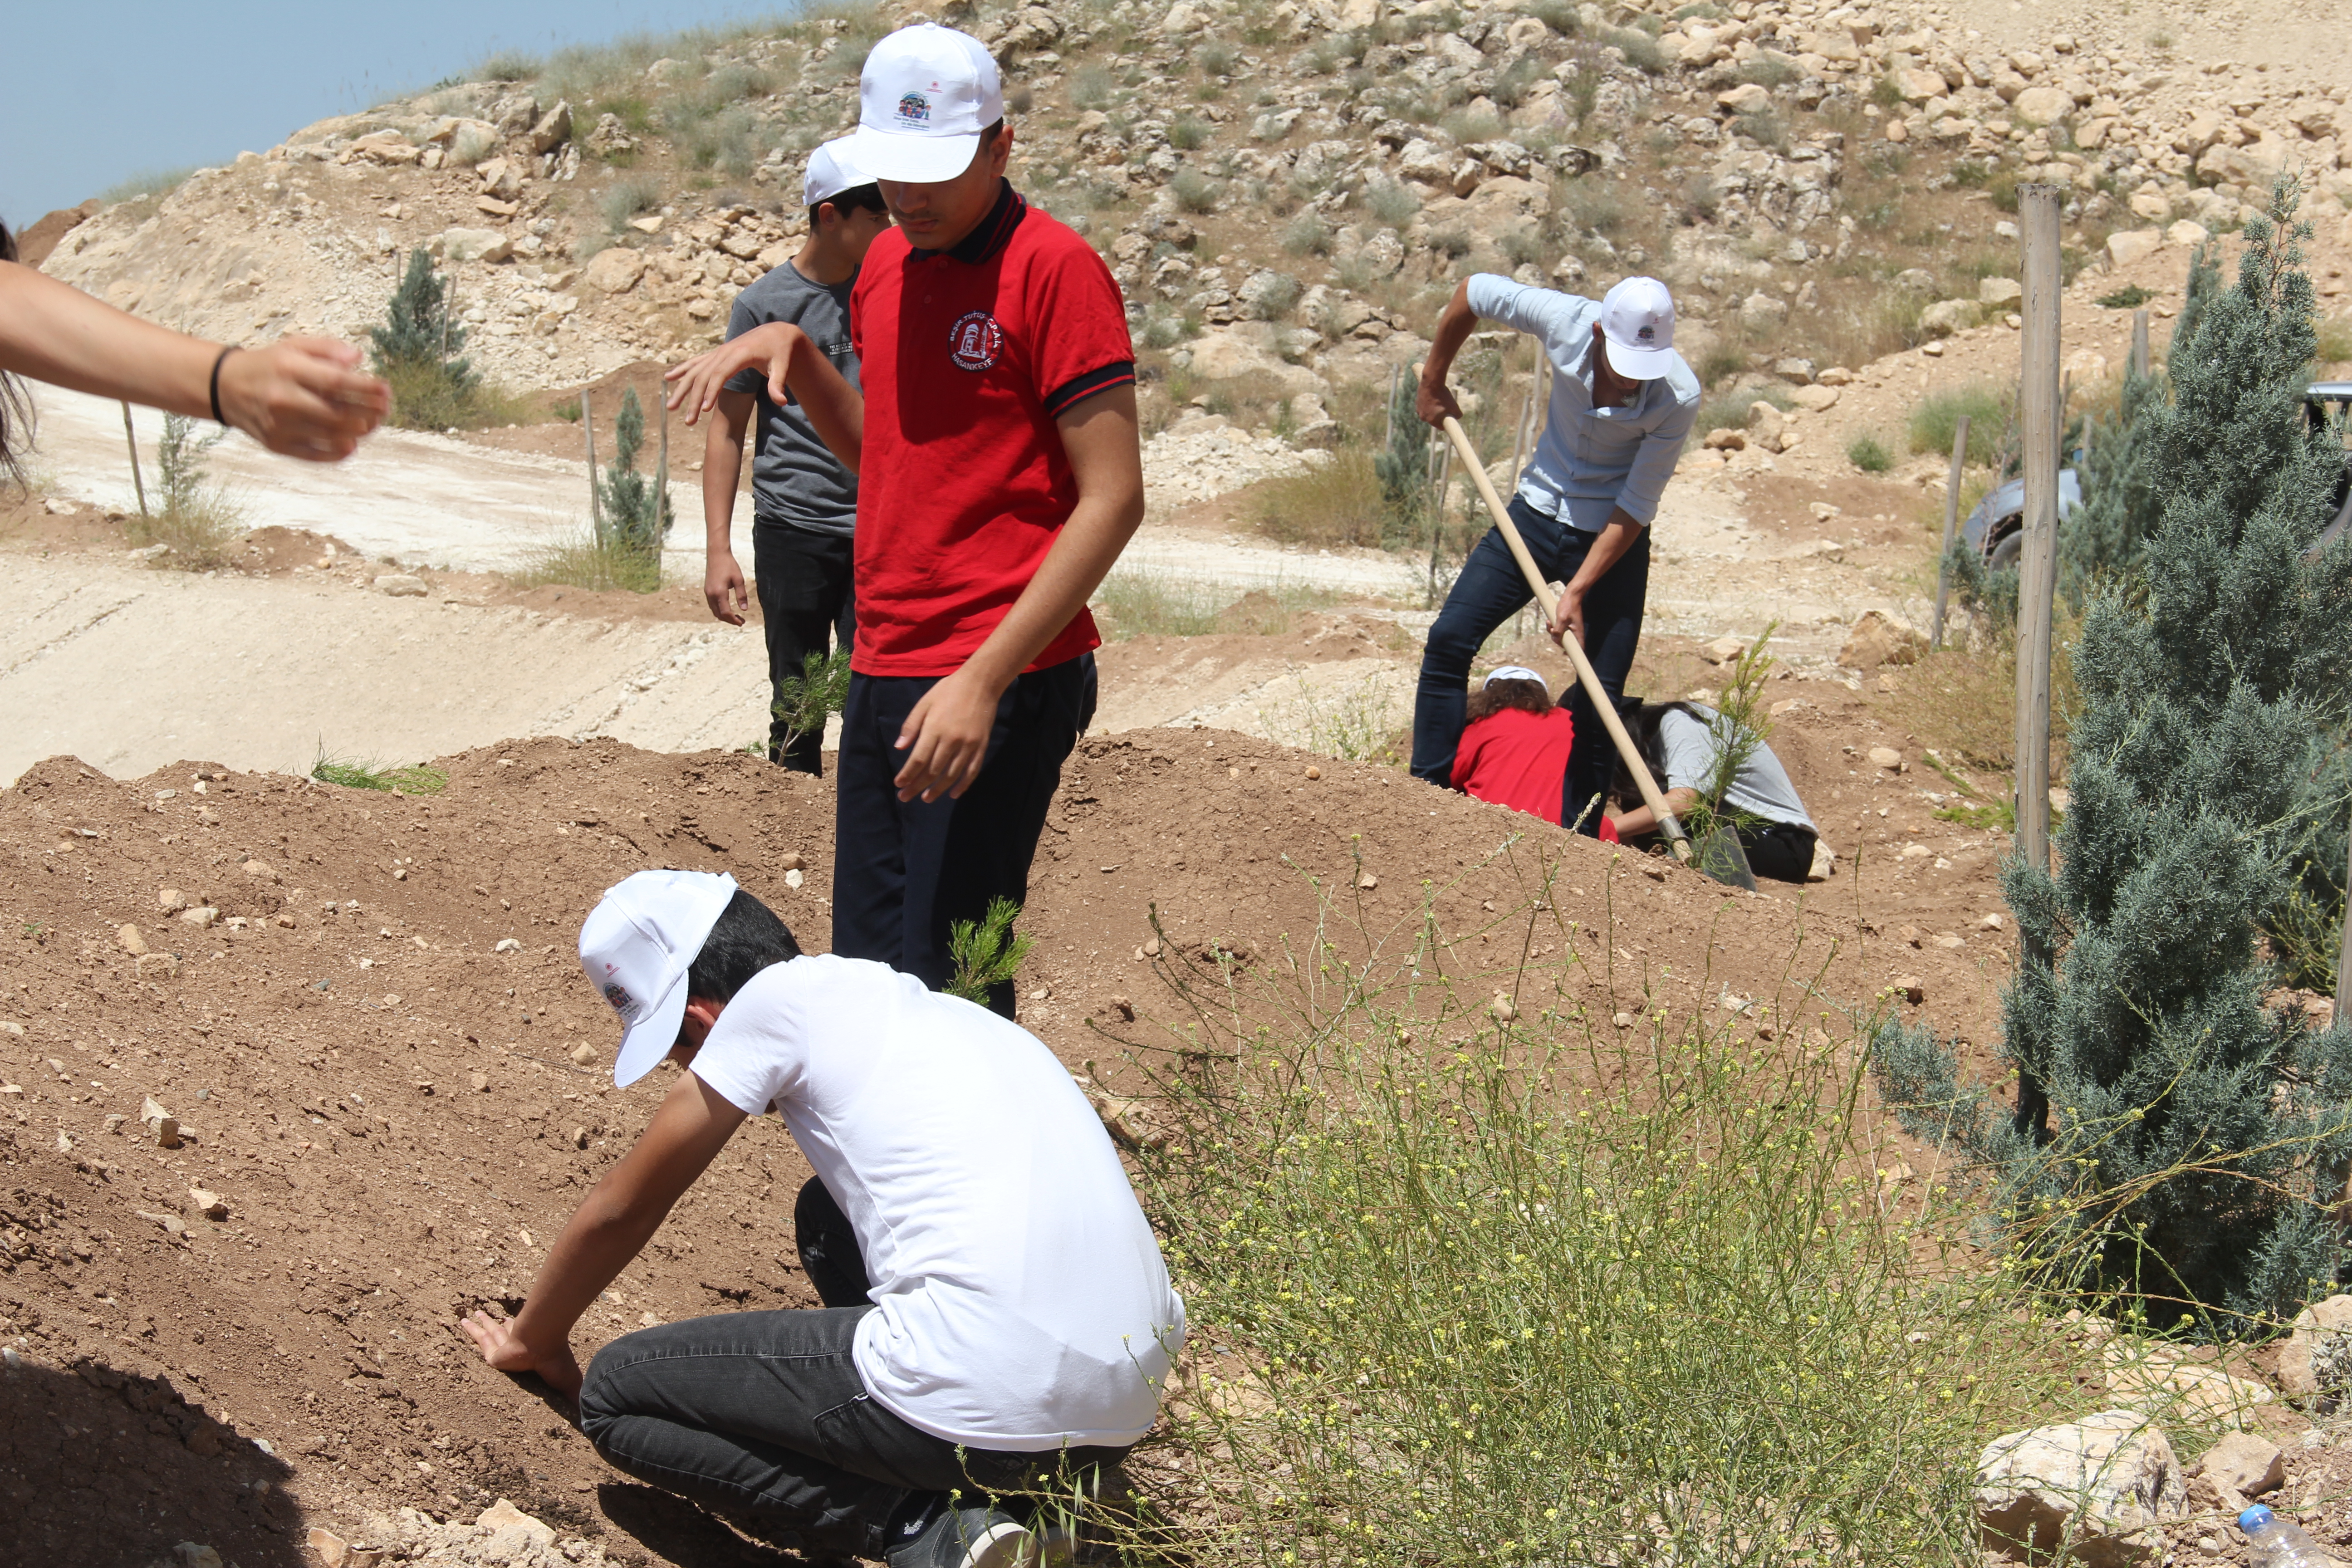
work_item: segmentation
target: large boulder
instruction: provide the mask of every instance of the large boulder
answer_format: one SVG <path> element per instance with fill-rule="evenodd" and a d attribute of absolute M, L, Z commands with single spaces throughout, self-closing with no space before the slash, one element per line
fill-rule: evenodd
<path fill-rule="evenodd" d="M 2147 1561 L 2161 1549 L 2160 1527 L 2187 1517 L 2189 1510 L 2179 1461 L 2165 1434 L 2139 1412 L 2109 1409 L 2074 1422 L 2008 1434 L 1989 1444 L 1978 1461 L 1974 1500 L 1979 1528 L 1989 1547 L 2042 1562 L 2063 1542 L 2071 1544 L 2073 1557 L 2095 1568 L 2120 1568 Z"/>
<path fill-rule="evenodd" d="M 452 227 L 443 231 L 428 248 L 436 250 L 443 260 L 454 264 L 475 260 L 494 263 L 510 259 L 513 254 L 513 243 L 505 234 L 496 230 L 468 227 Z"/>
<path fill-rule="evenodd" d="M 2292 1321 L 2291 1331 L 2278 1356 L 2276 1373 L 2279 1384 L 2291 1398 L 2332 1412 L 2343 1400 L 2346 1390 L 2352 1387 L 2352 1295 L 2336 1294 L 2305 1307 Z"/>
<path fill-rule="evenodd" d="M 1453 172 L 1458 160 L 1451 148 L 1424 138 L 1416 138 L 1404 145 L 1400 153 L 1397 173 L 1404 180 L 1450 188 Z"/>
<path fill-rule="evenodd" d="M 1949 336 L 1976 323 L 1979 308 L 1976 302 L 1963 300 L 1946 300 L 1930 304 L 1922 311 L 1919 322 L 1920 330 L 1928 336 L 1940 338 Z"/>
<path fill-rule="evenodd" d="M 1287 363 L 1275 352 L 1272 330 L 1260 323 L 1248 323 L 1208 331 L 1191 344 L 1190 372 L 1197 378 L 1214 382 L 1251 377 L 1271 385 L 1281 396 L 1328 395 L 1329 388 L 1322 379 L 1306 367 Z"/>
<path fill-rule="evenodd" d="M 2224 1436 L 2200 1460 L 2198 1473 L 2218 1491 L 2234 1493 L 2240 1498 L 2253 1499 L 2276 1489 L 2284 1483 L 2284 1475 L 2282 1452 L 2277 1444 L 2255 1434 L 2233 1431 Z"/>
<path fill-rule="evenodd" d="M 545 154 L 568 141 L 572 133 L 572 111 L 567 100 L 560 101 L 535 123 L 529 135 L 529 144 L 533 153 Z"/>
<path fill-rule="evenodd" d="M 1790 312 L 1789 303 L 1780 297 L 1759 290 L 1751 293 L 1741 300 L 1738 307 L 1740 324 L 1752 333 L 1771 333 L 1786 324 Z"/>
<path fill-rule="evenodd" d="M 2158 1415 L 2183 1415 L 2199 1426 L 2244 1429 L 2256 1424 L 2261 1407 L 2274 1404 L 2276 1396 L 2267 1385 L 2234 1376 L 2221 1367 L 2181 1360 L 2176 1352 L 2126 1338 L 2109 1344 L 2104 1352 L 2108 1388 L 2126 1405 Z"/>
<path fill-rule="evenodd" d="M 2195 165 L 2198 175 L 2210 184 L 2232 184 L 2264 194 L 2295 154 L 2290 143 L 2274 133 L 2265 130 L 2257 141 L 2239 146 L 2229 146 L 2217 142 L 2199 156 Z"/>
<path fill-rule="evenodd" d="M 2120 268 L 2145 258 L 2161 248 L 2165 242 L 2163 234 L 2154 229 L 2121 230 L 2107 237 L 2106 247 L 2110 266 Z"/>
<path fill-rule="evenodd" d="M 1948 84 L 1940 71 L 1926 67 L 1905 67 L 1893 71 L 1892 78 L 1906 102 L 1915 104 L 1924 103 L 1932 99 L 1943 96 L 1948 91 Z"/>

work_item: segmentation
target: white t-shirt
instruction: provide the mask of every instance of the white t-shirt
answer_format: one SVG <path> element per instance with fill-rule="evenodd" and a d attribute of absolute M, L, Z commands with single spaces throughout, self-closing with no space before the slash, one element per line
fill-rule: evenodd
<path fill-rule="evenodd" d="M 1069 1074 L 1035 1037 L 974 1004 L 929 991 L 919 981 L 874 962 L 810 955 L 763 970 L 729 1003 L 691 1065 L 699 1079 L 750 1116 L 774 1106 L 852 1226 L 864 1254 L 877 1309 L 857 1326 L 853 1360 L 871 1397 L 920 1430 L 971 1447 L 1015 1451 L 1132 1444 L 1149 1430 L 1185 1322 L 1154 1237 L 1100 1121 Z"/>

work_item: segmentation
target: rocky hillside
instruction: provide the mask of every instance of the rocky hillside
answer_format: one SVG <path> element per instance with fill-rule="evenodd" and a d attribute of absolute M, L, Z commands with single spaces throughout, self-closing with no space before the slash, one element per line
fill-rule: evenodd
<path fill-rule="evenodd" d="M 1409 362 L 1455 277 L 1483 268 L 1580 289 L 1639 268 L 1668 278 L 1683 305 L 1685 353 L 1714 385 L 1748 376 L 1801 382 L 1966 328 L 2011 298 L 2015 233 L 2002 216 L 2020 180 L 2061 182 L 2073 267 L 2100 267 L 2179 219 L 2226 231 L 2282 169 L 2302 169 L 2332 230 L 2352 195 L 2338 122 L 2346 89 L 2319 71 L 2172 58 L 2165 34 L 2120 13 L 2005 52 L 1924 7 L 1780 0 L 1396 6 L 1379 0 L 1283 5 L 1087 0 L 1054 8 L 948 5 L 945 16 L 990 40 L 1007 68 L 1020 183 L 1104 250 L 1160 384 L 1156 420 L 1195 400 L 1302 445 L 1371 422 L 1391 365 Z M 314 125 L 153 198 L 108 207 L 64 234 L 48 271 L 152 318 L 244 342 L 304 330 L 357 336 L 378 318 L 406 251 L 425 245 L 453 268 L 477 362 L 520 387 L 564 384 L 712 341 L 735 290 L 788 253 L 803 226 L 796 184 L 803 150 L 854 123 L 856 68 L 875 37 L 918 14 L 853 10 L 784 26 L 569 55 Z"/>

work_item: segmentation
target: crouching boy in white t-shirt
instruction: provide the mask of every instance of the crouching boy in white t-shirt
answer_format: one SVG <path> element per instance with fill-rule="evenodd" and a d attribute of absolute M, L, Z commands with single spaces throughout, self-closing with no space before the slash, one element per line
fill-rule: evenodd
<path fill-rule="evenodd" d="M 877 963 L 803 954 L 779 918 L 723 875 L 646 870 L 611 889 L 582 929 L 583 969 L 627 1023 L 614 1080 L 625 1087 L 667 1056 L 688 1068 L 630 1152 L 591 1193 L 553 1246 L 520 1315 L 506 1322 L 477 1311 L 463 1327 L 495 1368 L 533 1372 L 579 1399 L 583 1429 L 609 1463 L 804 1552 L 886 1558 L 892 1568 L 1007 1568 L 1038 1562 L 1048 1542 L 991 1500 L 1078 1468 L 1113 1464 L 1147 1432 L 1183 1330 L 1182 1306 L 1111 1143 L 1080 1090 L 1041 1042 L 1015 1025 Z M 634 1258 L 744 1119 L 776 1109 L 816 1172 L 795 1205 L 799 1250 L 823 1309 L 729 1313 L 651 1328 L 608 1342 L 582 1376 L 568 1334 L 581 1313 Z"/>

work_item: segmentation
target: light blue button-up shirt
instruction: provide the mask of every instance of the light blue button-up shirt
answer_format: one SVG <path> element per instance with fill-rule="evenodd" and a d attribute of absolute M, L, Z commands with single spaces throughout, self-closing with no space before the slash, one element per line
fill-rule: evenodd
<path fill-rule="evenodd" d="M 1600 301 L 1520 283 L 1500 275 L 1476 274 L 1468 282 L 1467 301 L 1474 313 L 1538 337 L 1556 370 L 1547 426 L 1519 480 L 1517 493 L 1537 510 L 1587 532 L 1598 532 L 1616 508 L 1645 525 L 1653 520 L 1696 416 L 1702 391 L 1697 378 L 1677 354 L 1665 375 L 1641 383 L 1641 393 L 1628 407 L 1595 407 L 1592 329 L 1601 313 Z"/>

